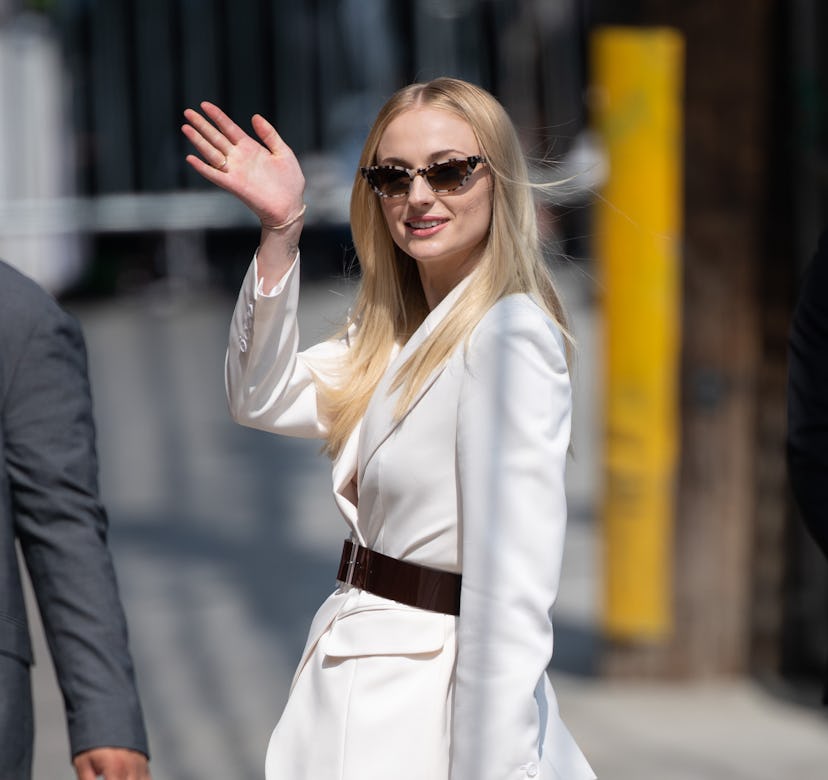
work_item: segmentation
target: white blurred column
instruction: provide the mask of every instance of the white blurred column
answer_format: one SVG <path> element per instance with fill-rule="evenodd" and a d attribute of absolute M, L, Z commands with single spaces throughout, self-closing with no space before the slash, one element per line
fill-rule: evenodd
<path fill-rule="evenodd" d="M 53 210 L 45 208 L 49 201 L 74 194 L 74 139 L 67 116 L 69 90 L 63 70 L 58 40 L 47 18 L 33 13 L 22 13 L 9 17 L 0 4 L 0 256 L 55 293 L 62 291 L 78 277 L 82 267 L 80 236 L 77 227 L 69 220 L 47 220 L 45 214 Z M 26 213 L 26 218 L 8 218 L 9 214 Z M 11 205 L 32 207 L 11 209 Z"/>

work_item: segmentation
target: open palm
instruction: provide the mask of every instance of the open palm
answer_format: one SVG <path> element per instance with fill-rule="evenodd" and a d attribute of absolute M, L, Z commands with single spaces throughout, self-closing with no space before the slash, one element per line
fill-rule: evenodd
<path fill-rule="evenodd" d="M 252 210 L 264 224 L 279 224 L 294 216 L 301 209 L 305 182 L 299 163 L 289 146 L 283 141 L 273 126 L 263 117 L 257 114 L 252 117 L 252 126 L 261 143 L 245 132 L 217 106 L 205 101 L 200 104 L 203 114 L 189 108 L 183 113 L 187 122 L 181 130 L 201 157 L 191 154 L 186 157 L 187 162 L 204 178 L 236 196 Z"/>

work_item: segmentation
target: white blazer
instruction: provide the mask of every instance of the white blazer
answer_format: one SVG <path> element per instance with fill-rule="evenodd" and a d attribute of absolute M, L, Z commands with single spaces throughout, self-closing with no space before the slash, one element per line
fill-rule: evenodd
<path fill-rule="evenodd" d="M 333 495 L 353 538 L 365 546 L 400 559 L 462 573 L 460 618 L 413 608 L 343 585 L 326 600 L 315 617 L 285 710 L 271 738 L 266 761 L 267 780 L 524 780 L 585 780 L 596 777 L 562 722 L 546 671 L 554 646 L 550 614 L 558 587 L 566 518 L 564 472 L 570 433 L 570 386 L 560 331 L 527 295 L 508 296 L 492 307 L 463 345 L 424 384 L 403 420 L 394 421 L 397 393 L 388 390 L 397 369 L 452 308 L 469 282 L 466 278 L 433 311 L 393 359 L 365 414 L 333 465 Z M 347 339 L 327 342 L 297 353 L 298 261 L 269 296 L 257 291 L 255 260 L 245 278 L 232 321 L 226 364 L 226 387 L 232 415 L 240 423 L 284 435 L 324 438 L 327 423 L 318 409 L 314 377 L 331 378 L 333 365 L 348 347 Z"/>

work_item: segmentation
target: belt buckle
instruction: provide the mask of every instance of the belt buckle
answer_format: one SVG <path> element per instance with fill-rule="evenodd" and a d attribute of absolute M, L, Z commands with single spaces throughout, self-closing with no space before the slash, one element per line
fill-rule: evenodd
<path fill-rule="evenodd" d="M 348 563 L 345 580 L 345 585 L 353 585 L 353 577 L 357 561 L 358 545 L 351 541 L 351 546 L 350 557 Z"/>

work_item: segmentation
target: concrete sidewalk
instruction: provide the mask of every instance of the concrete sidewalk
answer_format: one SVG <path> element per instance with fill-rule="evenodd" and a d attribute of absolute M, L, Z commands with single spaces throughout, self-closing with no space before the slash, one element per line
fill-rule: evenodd
<path fill-rule="evenodd" d="M 233 303 L 230 296 L 195 291 L 169 298 L 165 293 L 75 307 L 87 334 L 98 422 L 102 488 L 111 514 L 111 535 L 150 734 L 155 780 L 261 779 L 267 738 L 278 717 L 312 614 L 331 587 L 344 529 L 331 500 L 329 465 L 318 453 L 318 443 L 277 438 L 237 427 L 228 418 L 223 397 L 222 368 L 226 331 Z M 559 607 L 554 678 L 563 716 L 602 780 L 815 780 L 828 777 L 828 724 L 821 710 L 797 707 L 744 679 L 697 685 L 613 683 L 590 676 L 600 581 L 600 558 L 593 514 L 596 477 L 597 385 L 595 370 L 595 323 L 589 276 L 575 266 L 559 274 L 580 344 L 575 427 L 577 454 L 568 479 L 571 514 Z M 38 633 L 35 690 L 37 713 L 36 780 L 71 778 L 62 710 L 42 639 Z M 334 282 L 307 287 L 302 298 L 303 342 L 322 338 L 349 304 L 349 289 Z"/>
<path fill-rule="evenodd" d="M 749 680 L 726 680 L 697 684 L 612 682 L 596 679 L 579 679 L 555 675 L 555 682 L 564 718 L 602 780 L 820 780 L 828 776 L 828 718 L 818 710 L 799 707 L 773 695 Z"/>

